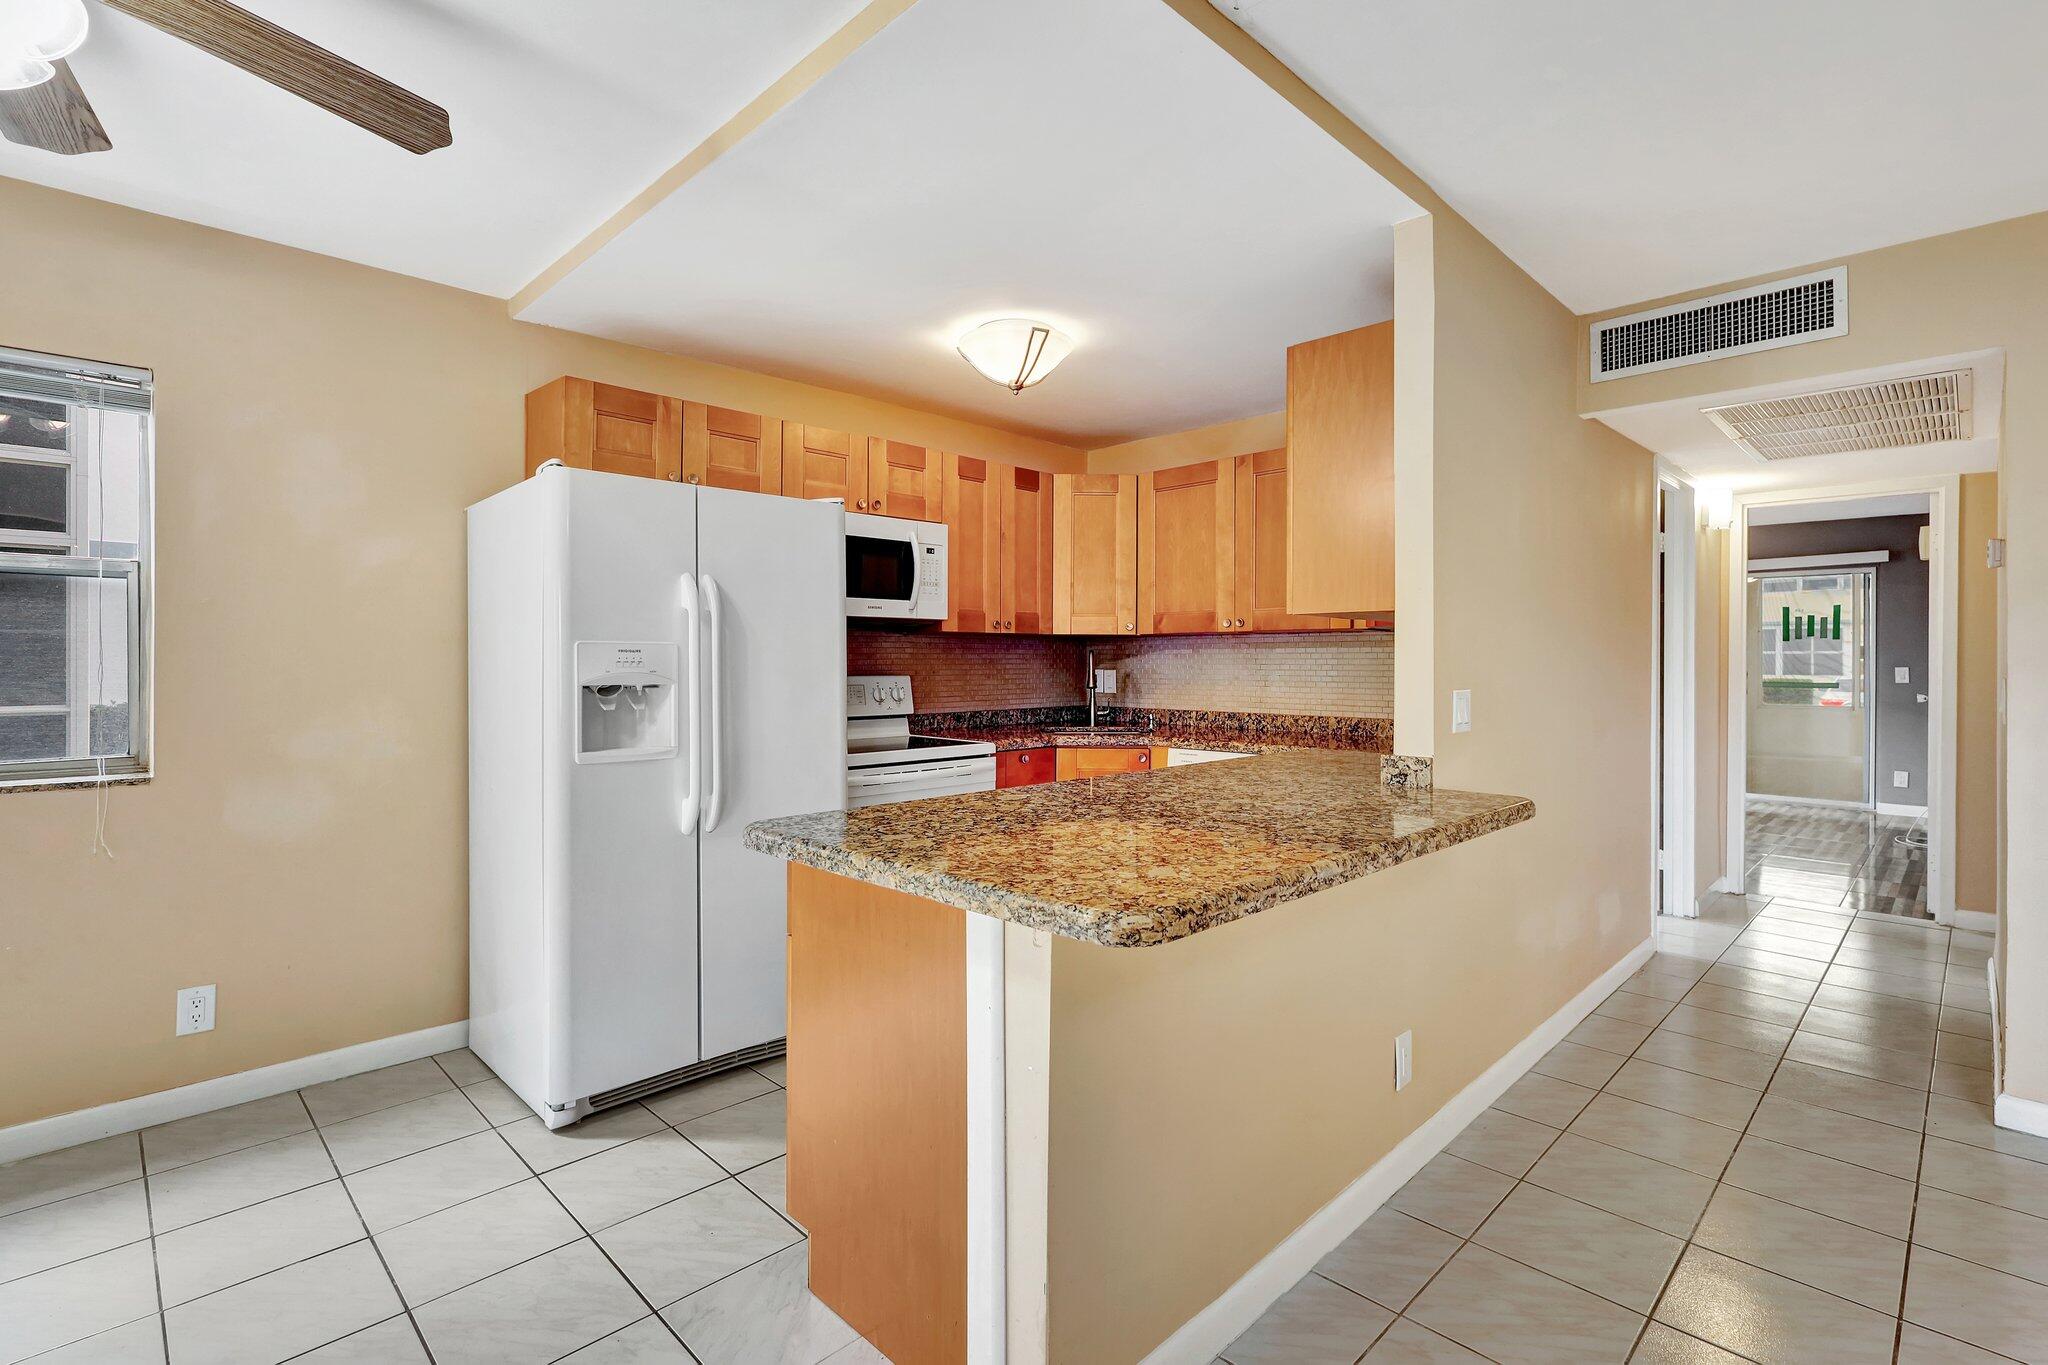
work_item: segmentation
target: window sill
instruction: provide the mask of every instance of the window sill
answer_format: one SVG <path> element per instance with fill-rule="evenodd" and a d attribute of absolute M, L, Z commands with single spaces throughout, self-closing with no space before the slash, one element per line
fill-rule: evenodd
<path fill-rule="evenodd" d="M 15 782 L 0 781 L 0 797 L 11 793 L 74 789 L 92 789 L 104 785 L 110 787 L 148 784 L 153 776 L 150 772 L 110 774 L 103 778 L 96 775 L 84 775 L 68 777 L 33 778 Z"/>

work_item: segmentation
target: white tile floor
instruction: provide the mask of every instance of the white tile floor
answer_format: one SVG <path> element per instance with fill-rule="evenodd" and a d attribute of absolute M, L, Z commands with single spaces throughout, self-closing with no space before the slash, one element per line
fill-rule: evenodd
<path fill-rule="evenodd" d="M 283 1362 L 575 1362 L 580 1365 L 872 1363 L 884 1359 L 806 1290 L 806 1237 L 784 1212 L 784 1064 L 738 1069 L 551 1132 L 465 1049 L 0 1167 L 0 1363 L 165 1362 L 181 1365 Z"/>
<path fill-rule="evenodd" d="M 2048 1360 L 2048 1141 L 1992 1127 L 1987 961 L 1990 938 L 1840 905 L 1726 896 L 1700 921 L 1664 921 L 1654 957 L 1224 1353 L 1231 1365 L 1433 1362 L 1896 1362 L 1901 1365 Z"/>

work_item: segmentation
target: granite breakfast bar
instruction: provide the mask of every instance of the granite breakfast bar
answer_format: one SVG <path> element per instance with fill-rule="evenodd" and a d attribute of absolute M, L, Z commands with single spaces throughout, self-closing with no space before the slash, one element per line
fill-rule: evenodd
<path fill-rule="evenodd" d="M 1097 1104 L 1100 1069 L 1174 1067 L 1217 1019 L 1231 1018 L 1233 1039 L 1272 1049 L 1316 1047 L 1320 999 L 1216 998 L 1215 970 L 1237 955 L 1254 962 L 1278 939 L 1327 939 L 1319 955 L 1349 963 L 1362 989 L 1374 970 L 1342 925 L 1364 913 L 1352 891 L 1361 880 L 1531 819 L 1527 798 L 1385 784 L 1380 754 L 1355 751 L 1279 750 L 1244 760 L 771 820 L 748 829 L 749 846 L 789 861 L 789 1212 L 809 1230 L 811 1289 L 897 1363 L 1138 1359 L 1116 1323 L 1062 1288 L 1114 1256 L 1117 1231 L 1061 1216 L 1059 1197 L 1145 1150 L 1155 1162 L 1192 1139 L 1185 1118 L 1234 1084 L 1222 1076 L 1208 1098 L 1197 1070 L 1177 1111 L 1090 1116 L 1121 1133 L 1117 1151 L 1066 1142 L 1071 1105 Z M 1190 1010 L 1190 1026 L 1138 1031 L 1092 1025 L 1103 968 L 1159 1021 Z M 1289 1124 L 1315 1122 L 1313 1104 L 1274 1130 L 1284 1148 Z"/>

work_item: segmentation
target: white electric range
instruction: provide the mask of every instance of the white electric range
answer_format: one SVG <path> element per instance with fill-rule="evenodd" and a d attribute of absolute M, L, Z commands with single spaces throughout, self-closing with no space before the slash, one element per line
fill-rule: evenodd
<path fill-rule="evenodd" d="M 846 774 L 846 809 L 995 789 L 994 745 L 985 741 L 958 740 L 912 734 L 908 721 L 915 708 L 910 677 L 899 675 L 849 676 L 846 689 L 847 739 Z"/>

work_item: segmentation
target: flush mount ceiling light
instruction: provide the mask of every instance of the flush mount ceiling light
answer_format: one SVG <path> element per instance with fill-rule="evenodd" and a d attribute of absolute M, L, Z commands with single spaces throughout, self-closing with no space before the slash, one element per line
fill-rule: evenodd
<path fill-rule="evenodd" d="M 0 7 L 0 90 L 22 90 L 41 84 L 55 75 L 54 63 L 66 58 L 84 42 L 88 27 L 88 16 L 82 0 L 10 0 Z"/>
<path fill-rule="evenodd" d="M 1025 318 L 1004 318 L 983 323 L 961 336 L 955 345 L 960 355 L 987 379 L 1017 393 L 1044 380 L 1074 348 L 1072 338 L 1045 323 Z"/>

